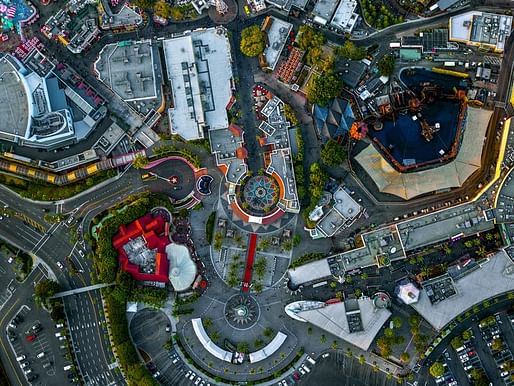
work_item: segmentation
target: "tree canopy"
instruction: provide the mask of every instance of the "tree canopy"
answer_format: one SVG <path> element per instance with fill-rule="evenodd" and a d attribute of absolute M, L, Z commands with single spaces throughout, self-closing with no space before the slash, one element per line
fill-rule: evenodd
<path fill-rule="evenodd" d="M 60 285 L 55 281 L 49 279 L 45 279 L 38 282 L 35 287 L 34 292 L 36 300 L 39 304 L 47 304 L 48 298 L 52 296 L 60 290 Z"/>
<path fill-rule="evenodd" d="M 389 76 L 393 74 L 395 66 L 395 58 L 391 55 L 386 55 L 380 59 L 377 65 L 379 70 L 380 74 L 384 76 Z"/>
<path fill-rule="evenodd" d="M 167 2 L 163 0 L 158 0 L 155 4 L 153 8 L 155 15 L 166 19 L 172 17 L 172 13 L 173 7 Z"/>
<path fill-rule="evenodd" d="M 254 57 L 260 55 L 264 51 L 265 47 L 265 38 L 264 34 L 261 30 L 258 25 L 252 25 L 242 30 L 241 36 L 240 49 L 243 54 L 250 57 Z"/>
<path fill-rule="evenodd" d="M 435 378 L 442 376 L 444 373 L 444 367 L 442 363 L 438 362 L 434 362 L 430 367 L 429 370 L 430 374 Z"/>
<path fill-rule="evenodd" d="M 365 48 L 357 47 L 351 40 L 347 40 L 343 45 L 335 49 L 336 54 L 342 57 L 353 60 L 360 60 L 365 58 L 367 53 Z"/>
<path fill-rule="evenodd" d="M 148 164 L 148 159 L 146 156 L 139 154 L 137 154 L 134 158 L 132 166 L 136 169 L 140 169 Z"/>
<path fill-rule="evenodd" d="M 314 47 L 320 47 L 326 42 L 326 38 L 322 33 L 315 30 L 310 26 L 306 25 L 302 25 L 299 30 L 299 35 L 297 41 L 297 43 L 302 50 L 308 50 Z"/>
<path fill-rule="evenodd" d="M 155 0 L 134 0 L 133 3 L 135 5 L 140 8 L 145 9 L 149 9 L 153 7 L 155 3 Z"/>
<path fill-rule="evenodd" d="M 318 75 L 313 77 L 310 82 L 307 91 L 307 98 L 311 104 L 317 104 L 321 106 L 326 106 L 330 100 L 334 98 L 340 94 L 342 89 L 342 82 L 339 77 L 332 73 L 328 73 L 326 74 Z"/>
<path fill-rule="evenodd" d="M 326 144 L 322 145 L 320 154 L 321 160 L 325 165 L 330 166 L 336 166 L 341 164 L 346 158 L 346 152 L 344 148 L 334 139 L 330 139 Z"/>

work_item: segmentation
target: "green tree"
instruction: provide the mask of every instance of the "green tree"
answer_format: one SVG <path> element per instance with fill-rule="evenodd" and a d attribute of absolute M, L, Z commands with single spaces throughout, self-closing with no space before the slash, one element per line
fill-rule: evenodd
<path fill-rule="evenodd" d="M 260 55 L 264 50 L 266 45 L 265 40 L 265 36 L 258 25 L 252 25 L 242 30 L 241 36 L 240 49 L 243 54 L 249 57 L 254 57 Z"/>
<path fill-rule="evenodd" d="M 154 14 L 160 17 L 167 19 L 171 17 L 172 17 L 172 9 L 173 7 L 167 2 L 163 0 L 160 0 L 155 3 L 153 8 L 154 12 Z"/>
<path fill-rule="evenodd" d="M 145 156 L 141 154 L 137 154 L 134 158 L 132 165 L 135 169 L 140 169 L 147 165 L 148 163 L 148 158 Z"/>
<path fill-rule="evenodd" d="M 274 332 L 274 330 L 272 328 L 268 327 L 264 329 L 263 334 L 266 338 L 271 338 L 273 336 Z"/>
<path fill-rule="evenodd" d="M 389 328 L 386 328 L 384 331 L 384 335 L 388 338 L 392 338 L 394 335 L 394 333 L 393 329 Z"/>
<path fill-rule="evenodd" d="M 335 140 L 331 138 L 326 144 L 322 145 L 320 155 L 321 160 L 325 165 L 330 166 L 337 166 L 341 164 L 347 157 L 346 152 L 342 145 Z"/>
<path fill-rule="evenodd" d="M 442 376 L 444 373 L 444 367 L 442 363 L 438 362 L 434 362 L 430 367 L 429 369 L 429 373 L 435 378 Z"/>
<path fill-rule="evenodd" d="M 338 346 L 338 342 L 335 340 L 334 340 L 331 345 L 331 349 L 336 350 L 337 350 Z"/>
<path fill-rule="evenodd" d="M 317 104 L 321 106 L 326 106 L 330 100 L 340 95 L 342 88 L 342 82 L 339 77 L 332 73 L 325 74 L 319 75 L 314 75 L 309 84 L 307 90 L 307 98 L 311 104 Z"/>
<path fill-rule="evenodd" d="M 362 353 L 359 357 L 359 363 L 361 364 L 365 364 L 366 362 L 365 358 L 363 354 Z"/>
<path fill-rule="evenodd" d="M 237 351 L 240 352 L 247 353 L 249 350 L 249 346 L 247 342 L 239 342 L 237 345 Z"/>
<path fill-rule="evenodd" d="M 394 328 L 401 328 L 402 324 L 402 319 L 400 317 L 396 316 L 392 318 L 392 320 Z"/>
<path fill-rule="evenodd" d="M 185 15 L 183 7 L 177 6 L 175 6 L 171 8 L 170 13 L 171 18 L 177 21 L 180 21 L 184 19 L 185 17 Z"/>
<path fill-rule="evenodd" d="M 34 289 L 34 294 L 36 302 L 40 305 L 44 305 L 48 306 L 48 299 L 60 290 L 60 285 L 55 281 L 49 279 L 40 280 L 36 285 Z"/>
<path fill-rule="evenodd" d="M 478 367 L 474 367 L 470 372 L 471 379 L 473 380 L 473 385 L 476 386 L 488 386 L 490 381 L 489 380 L 483 368 Z"/>
<path fill-rule="evenodd" d="M 463 346 L 463 340 L 461 336 L 456 336 L 451 340 L 451 344 L 454 349 L 456 349 Z"/>
<path fill-rule="evenodd" d="M 467 341 L 471 339 L 472 338 L 472 334 L 471 330 L 465 330 L 462 334 L 462 338 Z"/>
<path fill-rule="evenodd" d="M 498 351 L 502 350 L 502 349 L 504 345 L 502 340 L 498 339 L 494 339 L 491 344 L 491 349 L 494 351 Z"/>
<path fill-rule="evenodd" d="M 386 55 L 380 59 L 377 64 L 377 66 L 381 75 L 385 76 L 389 76 L 393 74 L 395 66 L 395 60 L 394 56 L 390 55 Z"/>
<path fill-rule="evenodd" d="M 148 9 L 152 8 L 155 2 L 155 0 L 136 0 L 132 3 L 138 7 L 144 9 Z"/>
<path fill-rule="evenodd" d="M 341 46 L 336 48 L 336 54 L 344 58 L 355 60 L 360 60 L 365 58 L 367 54 L 366 49 L 358 47 L 350 40 L 346 40 L 346 42 Z"/>
<path fill-rule="evenodd" d="M 409 353 L 405 352 L 403 352 L 400 356 L 400 360 L 405 363 L 409 361 L 410 360 L 410 356 Z"/>
<path fill-rule="evenodd" d="M 314 47 L 319 47 L 323 46 L 326 41 L 325 37 L 322 33 L 317 31 L 309 25 L 302 25 L 299 29 L 299 35 L 298 33 L 297 43 L 301 49 L 307 51 Z"/>
<path fill-rule="evenodd" d="M 320 343 L 324 344 L 325 342 L 326 344 L 326 339 L 327 339 L 325 335 L 323 333 L 320 337 Z"/>

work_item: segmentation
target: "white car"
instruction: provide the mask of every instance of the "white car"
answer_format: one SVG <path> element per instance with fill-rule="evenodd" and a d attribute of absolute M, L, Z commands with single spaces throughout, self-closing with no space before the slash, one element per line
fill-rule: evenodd
<path fill-rule="evenodd" d="M 78 252 L 81 257 L 84 257 L 84 252 L 83 251 L 79 249 Z"/>
<path fill-rule="evenodd" d="M 8 263 L 10 264 L 14 261 L 14 257 L 12 256 L 11 255 L 8 259 Z"/>
<path fill-rule="evenodd" d="M 59 268 L 62 269 L 63 269 L 63 264 L 62 263 L 58 261 L 57 263 L 56 263 Z"/>
<path fill-rule="evenodd" d="M 299 367 L 298 370 L 302 375 L 306 375 L 306 374 L 305 370 L 301 367 Z"/>
<path fill-rule="evenodd" d="M 196 375 L 193 371 L 189 377 L 190 380 L 193 380 L 196 376 Z"/>
<path fill-rule="evenodd" d="M 199 384 L 202 379 L 199 377 L 198 377 L 195 382 L 194 384 L 196 385 L 200 385 Z"/>

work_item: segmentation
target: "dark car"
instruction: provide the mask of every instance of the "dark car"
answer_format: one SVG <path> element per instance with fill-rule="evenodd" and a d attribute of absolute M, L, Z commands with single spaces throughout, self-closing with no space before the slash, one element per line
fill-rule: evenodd
<path fill-rule="evenodd" d="M 35 380 L 39 377 L 38 376 L 37 374 L 30 374 L 29 376 L 28 374 L 27 380 L 30 382 Z"/>
<path fill-rule="evenodd" d="M 16 315 L 14 318 L 14 322 L 15 320 L 17 324 L 19 324 L 23 322 L 24 320 L 22 316 L 20 315 Z"/>

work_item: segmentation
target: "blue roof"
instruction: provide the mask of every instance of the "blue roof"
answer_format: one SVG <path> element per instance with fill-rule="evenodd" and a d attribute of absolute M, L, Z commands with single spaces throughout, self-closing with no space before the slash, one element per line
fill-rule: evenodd
<path fill-rule="evenodd" d="M 344 99 L 336 98 L 329 102 L 328 107 L 323 107 L 316 105 L 314 107 L 314 119 L 316 128 L 320 136 L 326 140 L 344 135 L 351 127 L 355 119 L 354 115 L 349 102 Z"/>

